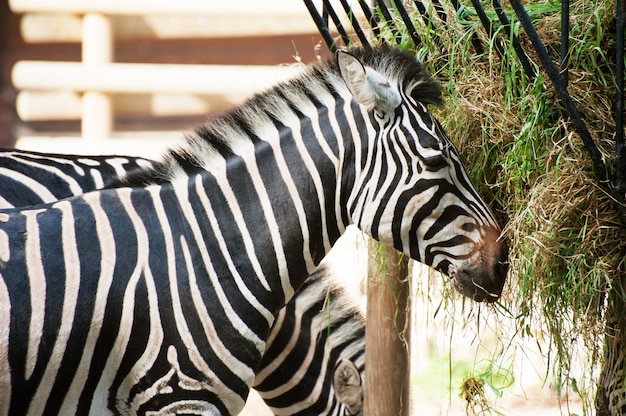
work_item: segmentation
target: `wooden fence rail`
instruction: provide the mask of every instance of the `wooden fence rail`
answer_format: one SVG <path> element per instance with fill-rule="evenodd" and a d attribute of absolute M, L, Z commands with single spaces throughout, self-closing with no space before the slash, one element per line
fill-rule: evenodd
<path fill-rule="evenodd" d="M 259 37 L 266 34 L 267 23 L 280 28 L 280 21 L 300 21 L 300 31 L 316 32 L 302 4 L 291 1 L 267 1 L 245 0 L 230 2 L 187 0 L 135 0 L 131 2 L 120 0 L 103 1 L 95 0 L 10 0 L 9 5 L 14 12 L 36 17 L 36 21 L 41 22 L 48 18 L 64 17 L 80 23 L 71 26 L 70 41 L 81 40 L 82 56 L 80 62 L 38 61 L 19 61 L 12 69 L 12 83 L 19 90 L 16 102 L 18 114 L 25 121 L 80 118 L 81 122 L 81 134 L 83 138 L 101 139 L 112 137 L 114 115 L 133 106 L 127 105 L 115 107 L 120 101 L 118 96 L 163 94 L 186 95 L 186 99 L 175 101 L 179 105 L 189 105 L 191 114 L 207 108 L 206 103 L 198 106 L 198 101 L 207 101 L 207 97 L 242 97 L 263 89 L 299 71 L 298 65 L 278 66 L 257 66 L 126 63 L 113 63 L 115 40 L 114 19 L 149 17 L 168 19 L 182 18 L 197 19 L 202 16 L 210 16 L 214 21 L 219 18 L 248 17 L 263 23 L 256 26 Z M 22 21 L 22 31 L 26 39 L 33 39 L 38 42 L 56 36 L 39 33 L 28 18 Z M 173 113 L 180 114 L 181 108 L 174 105 L 170 107 Z M 141 109 L 151 110 L 151 105 L 142 105 Z M 67 35 L 60 35 L 60 41 L 67 41 Z M 155 31 L 154 36 L 163 36 L 162 31 Z M 70 104 L 66 106 L 54 105 L 55 102 Z M 150 33 L 149 29 L 141 32 L 143 36 Z M 185 36 L 191 35 L 187 29 Z"/>

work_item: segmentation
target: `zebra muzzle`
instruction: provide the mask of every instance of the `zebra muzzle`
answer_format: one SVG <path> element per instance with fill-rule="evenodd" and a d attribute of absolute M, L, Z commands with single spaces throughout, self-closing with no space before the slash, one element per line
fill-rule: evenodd
<path fill-rule="evenodd" d="M 500 298 L 506 279 L 509 267 L 508 258 L 508 248 L 505 242 L 501 242 L 499 249 L 488 256 L 481 255 L 475 264 L 467 262 L 458 267 L 451 265 L 448 271 L 453 287 L 460 293 L 478 302 L 486 302 L 491 303 L 496 301 Z"/>

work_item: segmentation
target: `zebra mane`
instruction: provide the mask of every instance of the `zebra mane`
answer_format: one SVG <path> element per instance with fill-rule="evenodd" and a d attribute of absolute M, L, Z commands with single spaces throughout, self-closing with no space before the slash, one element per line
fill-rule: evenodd
<path fill-rule="evenodd" d="M 292 79 L 280 83 L 261 93 L 255 95 L 242 104 L 212 118 L 185 135 L 184 143 L 167 151 L 155 166 L 135 170 L 115 183 L 107 184 L 108 189 L 123 186 L 143 186 L 168 183 L 178 177 L 198 174 L 209 165 L 208 161 L 215 157 L 226 159 L 234 155 L 233 148 L 238 140 L 250 141 L 259 137 L 254 133 L 260 123 L 270 123 L 280 120 L 281 111 L 285 109 L 296 110 L 298 100 L 308 100 L 308 104 L 319 104 L 315 93 L 321 88 L 334 96 L 349 94 L 341 76 L 336 60 L 332 58 L 320 63 L 314 64 Z M 428 74 L 414 56 L 383 44 L 373 47 L 350 48 L 349 52 L 364 64 L 391 80 L 395 80 L 402 89 L 416 101 L 425 104 L 442 105 L 443 101 L 437 81 Z"/>

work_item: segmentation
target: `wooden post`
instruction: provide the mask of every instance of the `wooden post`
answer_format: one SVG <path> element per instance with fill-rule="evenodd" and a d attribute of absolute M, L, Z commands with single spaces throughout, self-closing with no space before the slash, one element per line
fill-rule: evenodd
<path fill-rule="evenodd" d="M 364 416 L 408 416 L 410 409 L 410 360 L 409 356 L 410 320 L 410 290 L 408 272 L 408 261 L 406 257 L 401 257 L 394 248 L 378 247 L 378 242 L 370 242 L 369 269 L 367 304 Z M 382 256 L 378 256 L 374 253 L 382 251 Z"/>
<path fill-rule="evenodd" d="M 112 62 L 113 42 L 112 25 L 109 16 L 97 13 L 86 13 L 83 18 L 82 60 L 84 65 L 95 67 Z M 113 113 L 111 95 L 98 91 L 85 91 L 82 98 L 82 137 L 90 139 L 99 139 L 111 136 L 113 121 Z"/>

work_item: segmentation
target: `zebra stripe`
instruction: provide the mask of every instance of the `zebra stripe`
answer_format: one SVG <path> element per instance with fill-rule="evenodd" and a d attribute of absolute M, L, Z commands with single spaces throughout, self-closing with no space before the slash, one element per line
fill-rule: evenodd
<path fill-rule="evenodd" d="M 362 398 L 361 382 L 364 365 L 364 321 L 361 311 L 353 305 L 339 282 L 329 280 L 329 271 L 321 265 L 306 282 L 304 288 L 280 311 L 268 337 L 265 352 L 253 384 L 276 415 L 309 414 L 329 415 L 341 413 L 335 401 L 344 402 L 348 400 L 340 395 L 346 387 L 346 381 L 341 379 L 336 393 L 333 381 L 334 374 L 346 368 L 355 374 L 354 387 L 359 390 L 358 400 L 352 406 L 351 414 L 356 414 L 361 410 Z M 27 174 L 31 176 L 28 181 L 19 181 L 11 200 L 15 205 L 24 206 L 56 201 L 56 197 L 63 198 L 95 190 L 98 183 L 81 180 L 86 172 L 80 164 L 60 175 L 55 165 L 65 168 L 79 161 L 83 165 L 89 166 L 90 176 L 102 178 L 100 183 L 110 183 L 126 175 L 121 164 L 115 170 L 103 168 L 103 156 L 92 159 L 86 156 L 36 153 L 20 150 L 0 149 L 0 169 L 8 172 L 3 179 L 16 180 Z M 28 379 L 32 373 L 38 345 L 33 345 L 41 337 L 45 302 L 45 282 L 42 263 L 38 255 L 27 261 L 29 266 L 38 267 L 32 274 L 41 280 L 30 285 L 32 302 L 39 304 L 32 309 L 40 311 L 40 318 L 31 320 L 26 374 Z M 92 320 L 83 355 L 69 392 L 77 392 L 85 381 L 101 324 L 96 320 Z M 103 256 L 101 260 L 102 276 L 98 292 L 109 292 L 111 281 L 105 278 L 113 274 L 114 259 Z M 140 165 L 149 166 L 156 162 L 140 158 L 115 156 L 113 160 L 127 160 L 131 171 Z M 94 220 L 110 234 L 110 223 L 102 209 L 94 211 Z M 113 241 L 100 238 L 100 253 L 115 253 Z M 39 211 L 26 211 L 32 218 L 28 232 L 35 234 L 35 216 Z M 101 301 L 94 306 L 94 316 L 102 316 L 105 304 Z M 82 187 L 58 187 L 61 182 L 78 184 Z M 60 414 L 70 414 L 74 409 L 62 408 Z M 46 192 L 32 193 L 26 189 L 46 189 Z M 194 299 L 199 304 L 200 295 L 196 289 Z M 271 386 L 272 391 L 265 393 L 264 389 L 260 386 Z M 136 399 L 135 406 L 141 404 L 143 399 Z M 315 360 L 304 361 L 307 354 Z M 163 221 L 163 209 L 158 212 Z M 37 176 L 43 171 L 51 173 Z M 4 189 L 0 186 L 0 199 Z M 77 400 L 69 397 L 68 403 Z M 108 158 L 105 166 L 111 165 Z M 186 257 L 189 269 L 190 258 Z M 40 247 L 33 250 L 40 253 Z M 170 269 L 170 276 L 176 274 Z M 185 324 L 181 319 L 176 323 Z M 69 190 L 76 194 L 66 194 Z"/>
<path fill-rule="evenodd" d="M 253 386 L 276 415 L 313 414 L 333 414 L 332 403 L 324 398 L 345 390 L 349 385 L 344 379 L 342 386 L 335 389 L 332 383 L 309 383 L 306 379 L 318 377 L 324 380 L 334 379 L 348 364 L 341 361 L 346 359 L 355 375 L 353 386 L 359 393 L 355 403 L 342 396 L 342 401 L 348 405 L 346 414 L 356 415 L 360 413 L 362 406 L 361 383 L 365 358 L 365 324 L 363 315 L 335 279 L 331 279 L 328 290 L 319 290 L 320 286 L 326 287 L 328 278 L 326 268 L 322 265 L 307 279 L 300 291 L 279 313 L 268 338 L 268 342 Z"/>
<path fill-rule="evenodd" d="M 242 281 L 263 308 L 277 314 L 327 252 L 326 241 L 332 244 L 351 221 L 372 236 L 448 274 L 458 291 L 479 301 L 495 301 L 501 293 L 506 273 L 506 245 L 487 206 L 459 176 L 458 156 L 446 137 L 424 137 L 424 131 L 415 131 L 409 119 L 420 113 L 411 100 L 424 104 L 441 100 L 436 84 L 411 56 L 385 47 L 338 52 L 337 61 L 314 66 L 291 82 L 283 83 L 198 129 L 185 146 L 170 153 L 159 167 L 126 177 L 129 188 L 100 190 L 54 204 L 36 215 L 39 238 L 48 244 L 41 251 L 46 283 L 46 311 L 41 344 L 31 378 L 24 379 L 26 334 L 22 331 L 31 317 L 30 297 L 22 288 L 27 280 L 25 254 L 31 235 L 25 235 L 25 213 L 20 210 L 7 211 L 0 224 L 0 233 L 5 233 L 10 252 L 0 254 L 9 261 L 0 270 L 9 294 L 10 308 L 8 355 L 10 387 L 10 411 L 43 408 L 44 412 L 57 413 L 61 402 L 80 413 L 113 412 L 162 414 L 173 409 L 182 413 L 236 414 L 242 407 L 263 352 L 254 339 L 267 339 L 271 322 L 237 289 Z M 89 325 L 94 318 L 102 323 L 87 378 L 70 404 L 68 387 L 75 378 Z M 97 291 L 102 253 L 93 238 L 114 241 L 115 261 L 111 287 L 107 293 Z M 60 333 L 64 297 L 73 297 L 71 290 L 77 283 L 76 312 L 70 333 Z M 317 118 L 321 131 L 327 131 L 327 117 L 337 117 L 342 135 L 316 137 L 310 123 Z M 215 332 L 207 333 L 191 291 L 196 287 Z M 254 255 L 264 273 L 258 276 L 243 243 L 243 235 L 253 236 Z M 93 220 L 95 209 L 103 209 L 112 229 L 103 231 Z M 94 305 L 97 298 L 107 298 L 103 316 L 94 317 Z M 78 263 L 64 264 L 65 252 L 79 251 Z M 51 395 L 36 396 L 42 382 L 50 376 L 52 386 L 40 387 Z M 228 350 L 233 360 L 220 357 L 216 340 Z M 230 144 L 252 141 L 253 153 L 239 153 L 245 146 Z M 229 308 L 245 323 L 238 329 L 229 316 Z M 174 306 L 172 287 L 173 280 L 182 302 Z M 262 193 L 251 173 L 261 172 Z M 176 310 L 182 311 L 185 328 L 176 322 Z M 442 193 L 434 205 L 424 195 Z M 72 270 L 79 271 L 79 282 L 69 282 Z M 243 216 L 245 231 L 236 224 L 238 212 Z M 65 346 L 59 355 L 51 353 L 56 343 Z M 435 254 L 437 262 L 429 262 L 426 247 Z M 333 151 L 330 158 L 322 149 L 322 141 Z M 175 276 L 168 275 L 168 264 L 174 264 Z M 74 243 L 63 240 L 62 235 L 73 235 Z M 255 125 L 245 116 L 255 112 Z M 166 239 L 172 240 L 173 250 L 167 250 Z M 218 299 L 223 291 L 228 308 Z M 161 206 L 166 224 L 157 212 Z M 280 240 L 271 238 L 275 229 Z"/>
<path fill-rule="evenodd" d="M 97 156 L 59 155 L 12 149 L 0 149 L 0 160 L 2 164 L 0 168 L 0 206 L 4 208 L 34 205 L 55 201 L 69 196 L 82 194 L 87 191 L 103 188 L 108 182 L 122 177 L 130 170 L 151 167 L 155 162 L 143 158 L 123 156 Z"/>

